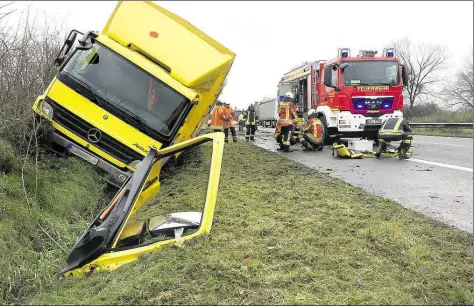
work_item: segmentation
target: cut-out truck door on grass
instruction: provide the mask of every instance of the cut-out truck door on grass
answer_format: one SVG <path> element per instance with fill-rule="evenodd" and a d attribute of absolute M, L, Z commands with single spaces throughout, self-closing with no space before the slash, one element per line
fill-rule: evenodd
<path fill-rule="evenodd" d="M 148 154 L 139 165 L 136 171 L 124 184 L 110 202 L 96 217 L 86 230 L 78 239 L 67 259 L 68 266 L 61 271 L 65 276 L 77 276 L 95 270 L 113 270 L 121 265 L 135 260 L 141 254 L 155 251 L 166 245 L 181 241 L 192 239 L 197 236 L 210 232 L 212 224 L 217 197 L 224 143 L 224 135 L 220 133 L 211 133 L 185 141 L 161 150 L 151 149 Z M 212 141 L 213 145 L 209 175 L 204 206 L 202 214 L 195 212 L 180 212 L 152 218 L 148 221 L 148 225 L 143 222 L 131 222 L 130 219 L 143 204 L 158 193 L 160 189 L 159 176 L 162 159 L 191 148 Z M 139 240 L 135 240 L 136 245 L 130 245 L 130 241 L 148 229 L 152 236 L 162 233 L 175 232 L 174 237 L 160 241 L 150 241 L 141 244 Z M 196 231 L 186 236 L 181 236 L 184 229 L 195 227 Z"/>

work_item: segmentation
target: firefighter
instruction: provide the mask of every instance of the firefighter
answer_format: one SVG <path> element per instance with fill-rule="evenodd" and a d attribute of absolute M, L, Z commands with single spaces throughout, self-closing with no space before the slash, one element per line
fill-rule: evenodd
<path fill-rule="evenodd" d="M 286 92 L 284 98 L 283 102 L 280 103 L 278 107 L 279 117 L 278 123 L 280 126 L 280 133 L 282 136 L 281 145 L 283 152 L 290 152 L 290 146 L 292 143 L 292 135 L 291 135 L 295 125 L 300 120 L 297 114 L 295 105 L 293 103 L 294 97 L 291 92 Z"/>
<path fill-rule="evenodd" d="M 279 148 L 276 150 L 283 150 L 283 144 L 282 139 L 283 141 L 283 136 L 281 132 L 281 126 L 278 122 L 275 127 L 274 136 L 274 137 L 276 141 L 279 145 Z M 298 141 L 297 139 L 290 135 L 290 145 L 295 145 Z"/>
<path fill-rule="evenodd" d="M 324 133 L 321 121 L 318 119 L 315 108 L 308 111 L 308 122 L 301 126 L 300 132 L 302 136 L 301 143 L 306 151 L 312 149 L 320 151 L 323 149 L 324 145 L 323 141 L 324 139 Z"/>
<path fill-rule="evenodd" d="M 238 119 L 239 123 L 239 131 L 243 131 L 245 123 L 244 117 L 244 113 L 243 112 L 239 115 Z"/>
<path fill-rule="evenodd" d="M 221 118 L 223 114 L 223 109 L 222 102 L 218 101 L 217 101 L 215 106 L 211 114 L 211 121 L 210 128 L 215 132 L 221 132 L 223 129 L 223 122 Z"/>
<path fill-rule="evenodd" d="M 406 119 L 402 118 L 388 118 L 382 125 L 378 133 L 379 143 L 379 147 L 376 152 L 375 156 L 380 159 L 381 154 L 386 152 L 387 148 L 391 141 L 401 141 L 401 142 L 397 150 L 399 154 L 399 159 L 407 159 L 409 158 L 407 154 L 411 146 L 411 142 L 413 138 L 411 135 L 412 132 L 410 128 L 409 123 Z"/>
<path fill-rule="evenodd" d="M 236 141 L 237 143 L 237 138 L 235 129 L 234 118 L 234 112 L 233 110 L 228 103 L 224 103 L 222 116 L 223 122 L 223 126 L 225 137 L 225 142 L 228 143 L 228 138 L 229 130 L 230 128 L 232 136 L 234 144 Z"/>
<path fill-rule="evenodd" d="M 258 117 L 254 108 L 253 104 L 250 104 L 247 110 L 244 114 L 244 118 L 246 127 L 246 141 L 254 141 L 255 132 L 256 128 L 256 122 L 258 119 Z"/>

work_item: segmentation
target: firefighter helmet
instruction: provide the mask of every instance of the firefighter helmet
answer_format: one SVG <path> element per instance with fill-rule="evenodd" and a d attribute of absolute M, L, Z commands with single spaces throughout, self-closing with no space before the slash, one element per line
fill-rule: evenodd
<path fill-rule="evenodd" d="M 308 116 L 310 116 L 314 114 L 315 112 L 316 114 L 316 110 L 314 109 L 310 109 L 308 112 Z"/>
<path fill-rule="evenodd" d="M 294 99 L 294 96 L 292 92 L 286 92 L 284 96 L 291 99 Z"/>

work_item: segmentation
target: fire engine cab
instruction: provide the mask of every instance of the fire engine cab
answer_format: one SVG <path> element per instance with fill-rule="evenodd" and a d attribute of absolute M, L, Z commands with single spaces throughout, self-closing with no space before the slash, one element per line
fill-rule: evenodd
<path fill-rule="evenodd" d="M 278 86 L 278 97 L 281 102 L 286 91 L 292 91 L 295 95 L 295 104 L 300 115 L 306 117 L 307 111 L 312 108 L 316 109 L 318 116 L 323 123 L 326 134 L 325 142 L 329 143 L 336 137 L 362 137 L 375 140 L 382 123 L 386 119 L 392 117 L 403 117 L 403 96 L 402 91 L 407 82 L 407 75 L 405 67 L 397 60 L 395 48 L 384 48 L 382 56 L 375 56 L 378 52 L 374 50 L 360 50 L 358 56 L 351 56 L 350 48 L 339 48 L 336 58 L 305 63 L 295 68 L 283 76 Z"/>

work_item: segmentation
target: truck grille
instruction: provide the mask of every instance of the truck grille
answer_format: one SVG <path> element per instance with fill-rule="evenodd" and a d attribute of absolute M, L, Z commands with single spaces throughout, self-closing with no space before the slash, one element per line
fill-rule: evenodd
<path fill-rule="evenodd" d="M 62 126 L 88 142 L 99 148 L 103 151 L 124 163 L 128 164 L 135 160 L 141 160 L 145 157 L 124 145 L 109 135 L 108 135 L 101 131 L 101 136 L 98 142 L 93 143 L 88 138 L 88 134 L 91 129 L 96 129 L 94 126 L 75 115 L 50 99 L 45 100 L 53 107 L 53 120 Z"/>
<path fill-rule="evenodd" d="M 357 110 L 388 110 L 392 109 L 393 103 L 393 97 L 352 97 L 352 101 L 354 109 Z"/>

